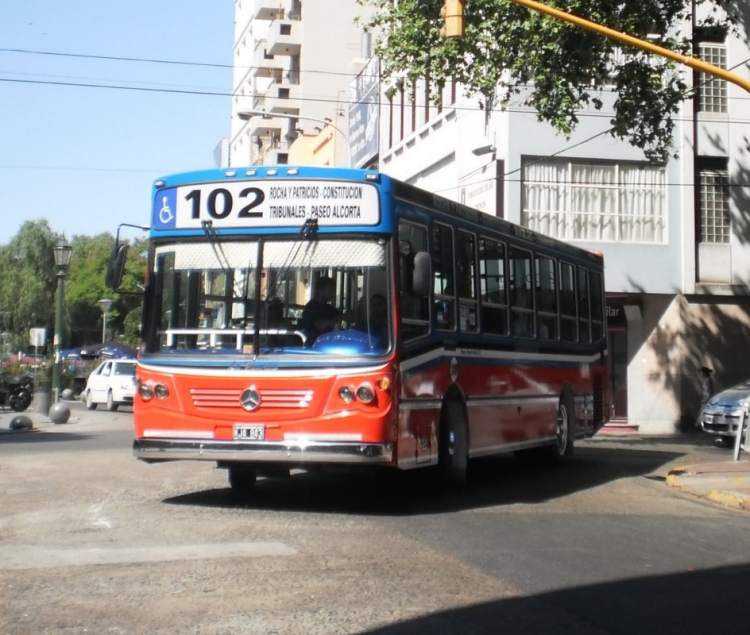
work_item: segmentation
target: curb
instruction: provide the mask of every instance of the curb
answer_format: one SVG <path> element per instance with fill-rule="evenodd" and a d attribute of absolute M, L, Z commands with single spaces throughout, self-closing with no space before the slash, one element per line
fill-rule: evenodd
<path fill-rule="evenodd" d="M 679 467 L 671 470 L 666 477 L 665 481 L 668 486 L 690 495 L 701 498 L 723 506 L 739 510 L 746 511 L 750 510 L 750 498 L 733 492 L 726 489 L 713 489 L 705 490 L 687 485 L 684 480 L 684 476 L 700 478 L 690 472 L 691 467 Z"/>

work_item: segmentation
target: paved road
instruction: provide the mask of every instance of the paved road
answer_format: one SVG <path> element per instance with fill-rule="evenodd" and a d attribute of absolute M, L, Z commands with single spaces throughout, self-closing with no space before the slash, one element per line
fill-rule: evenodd
<path fill-rule="evenodd" d="M 746 631 L 746 591 L 750 582 L 748 514 L 708 504 L 666 486 L 665 477 L 675 465 L 727 456 L 702 437 L 675 439 L 597 439 L 578 446 L 575 460 L 555 470 L 545 470 L 507 458 L 476 464 L 469 489 L 438 496 L 427 495 L 422 478 L 383 479 L 325 474 L 299 474 L 288 480 L 262 480 L 253 499 L 238 502 L 227 490 L 225 475 L 208 464 L 182 463 L 148 465 L 135 461 L 130 451 L 130 413 L 84 413 L 75 405 L 70 425 L 39 424 L 40 432 L 0 436 L 0 633 L 479 633 L 737 633 Z"/>

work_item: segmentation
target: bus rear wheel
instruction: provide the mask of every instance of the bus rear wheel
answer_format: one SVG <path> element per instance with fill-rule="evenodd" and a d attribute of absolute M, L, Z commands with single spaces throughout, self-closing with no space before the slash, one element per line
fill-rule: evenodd
<path fill-rule="evenodd" d="M 228 468 L 228 482 L 233 493 L 239 495 L 245 495 L 250 493 L 253 489 L 256 482 L 257 474 L 255 468 L 247 466 L 235 466 Z"/>
<path fill-rule="evenodd" d="M 575 430 L 575 416 L 571 398 L 569 394 L 565 394 L 561 396 L 556 415 L 556 441 L 554 445 L 548 447 L 548 457 L 552 462 L 556 462 L 565 457 L 572 455 L 574 450 Z"/>
<path fill-rule="evenodd" d="M 467 481 L 468 451 L 469 446 L 468 431 L 463 409 L 459 401 L 450 401 L 445 406 L 442 413 L 440 423 L 438 455 L 438 466 L 440 477 L 444 484 L 449 485 L 464 486 Z"/>

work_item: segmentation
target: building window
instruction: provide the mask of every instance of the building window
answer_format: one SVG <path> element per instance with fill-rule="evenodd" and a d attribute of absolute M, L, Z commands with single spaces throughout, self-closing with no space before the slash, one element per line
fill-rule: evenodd
<path fill-rule="evenodd" d="M 699 213 L 700 217 L 699 222 L 700 227 L 699 242 L 704 243 L 729 243 L 730 233 L 729 194 L 728 173 L 726 169 L 703 169 L 699 171 L 700 193 Z"/>
<path fill-rule="evenodd" d="M 563 240 L 651 243 L 664 243 L 666 239 L 666 175 L 664 167 L 633 163 L 591 162 L 528 158 L 523 161 L 523 204 L 521 224 L 535 231 Z"/>
<path fill-rule="evenodd" d="M 727 83 L 725 79 L 716 78 L 704 73 L 699 73 L 697 77 L 698 83 L 698 112 L 727 113 Z M 727 70 L 726 46 L 722 44 L 702 43 L 699 47 L 699 55 L 700 59 L 714 66 Z"/>

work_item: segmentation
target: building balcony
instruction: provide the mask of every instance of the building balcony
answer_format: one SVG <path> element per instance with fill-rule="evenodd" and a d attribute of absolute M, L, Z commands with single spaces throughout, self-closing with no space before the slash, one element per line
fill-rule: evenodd
<path fill-rule="evenodd" d="M 284 56 L 276 58 L 267 51 L 268 47 L 266 39 L 257 40 L 251 64 L 250 75 L 257 77 L 272 77 L 283 70 Z"/>
<path fill-rule="evenodd" d="M 264 104 L 260 108 L 271 114 L 299 115 L 301 107 L 302 90 L 300 84 L 274 83 L 269 88 L 264 97 Z"/>
<path fill-rule="evenodd" d="M 284 16 L 284 2 L 281 0 L 253 0 L 253 4 L 250 10 L 252 20 L 274 20 Z"/>
<path fill-rule="evenodd" d="M 289 156 L 289 148 L 287 143 L 279 140 L 266 138 L 261 140 L 261 145 L 256 147 L 256 151 L 253 153 L 252 162 L 253 165 L 283 165 L 288 164 Z"/>
<path fill-rule="evenodd" d="M 302 22 L 297 20 L 284 19 L 275 21 L 270 25 L 268 33 L 266 46 L 268 54 L 276 56 L 292 56 L 300 54 L 302 39 Z"/>
<path fill-rule="evenodd" d="M 280 117 L 264 116 L 257 115 L 250 118 L 247 125 L 247 131 L 253 137 L 272 137 L 279 139 L 289 127 L 289 119 Z"/>

